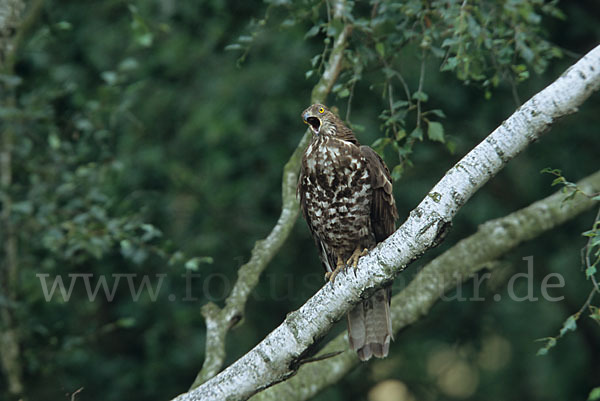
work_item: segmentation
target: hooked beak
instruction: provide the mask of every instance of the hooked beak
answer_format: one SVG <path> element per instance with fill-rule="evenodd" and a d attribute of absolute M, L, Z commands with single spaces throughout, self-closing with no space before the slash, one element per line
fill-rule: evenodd
<path fill-rule="evenodd" d="M 303 118 L 304 122 L 309 126 L 312 132 L 316 135 L 318 135 L 320 130 L 321 124 L 320 120 L 316 117 L 312 116 L 307 112 L 308 113 L 304 113 Z"/>

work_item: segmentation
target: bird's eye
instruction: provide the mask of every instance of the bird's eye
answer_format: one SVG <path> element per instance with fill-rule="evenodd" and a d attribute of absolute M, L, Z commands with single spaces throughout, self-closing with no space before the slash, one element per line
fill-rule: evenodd
<path fill-rule="evenodd" d="M 318 113 L 322 113 L 320 114 L 324 113 L 324 108 L 322 107 L 320 107 L 318 111 L 320 112 Z"/>

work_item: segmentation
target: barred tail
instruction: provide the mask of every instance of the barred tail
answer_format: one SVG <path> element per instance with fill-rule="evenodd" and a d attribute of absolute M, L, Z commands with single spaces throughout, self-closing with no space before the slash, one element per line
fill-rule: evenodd
<path fill-rule="evenodd" d="M 368 299 L 359 304 L 347 314 L 348 322 L 348 335 L 350 346 L 356 352 L 362 361 L 367 361 L 373 356 L 380 358 L 387 357 L 389 350 L 390 340 L 393 339 L 391 323 L 390 308 L 390 288 L 385 288 L 377 291 Z"/>

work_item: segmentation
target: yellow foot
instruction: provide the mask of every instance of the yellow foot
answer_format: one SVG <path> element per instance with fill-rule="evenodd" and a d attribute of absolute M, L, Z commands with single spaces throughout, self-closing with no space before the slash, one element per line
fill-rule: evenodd
<path fill-rule="evenodd" d="M 330 281 L 333 285 L 335 278 L 339 272 L 341 270 L 345 268 L 345 265 L 341 257 L 338 254 L 335 271 L 330 272 L 326 272 L 325 277 L 325 279 Z"/>
<path fill-rule="evenodd" d="M 347 265 L 351 266 L 356 270 L 360 257 L 364 256 L 368 254 L 368 250 L 369 249 L 365 248 L 361 251 L 359 247 L 357 247 L 354 251 L 353 253 L 346 263 Z"/>

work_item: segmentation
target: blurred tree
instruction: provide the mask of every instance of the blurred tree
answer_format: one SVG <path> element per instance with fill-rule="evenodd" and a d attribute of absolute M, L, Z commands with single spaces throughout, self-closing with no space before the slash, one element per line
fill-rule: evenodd
<path fill-rule="evenodd" d="M 322 77 L 342 28 L 352 26 L 342 53 L 340 74 L 326 103 L 338 105 L 364 143 L 372 143 L 394 168 L 398 207 L 405 216 L 452 164 L 513 111 L 516 102 L 540 90 L 600 38 L 597 1 L 562 2 L 540 0 L 488 2 L 455 1 L 357 2 L 221 1 L 91 2 L 51 1 L 3 1 L 1 7 L 17 7 L 25 23 L 18 28 L 0 12 L 1 50 L 14 43 L 9 70 L 2 57 L 0 121 L 2 136 L 1 298 L 2 333 L 16 345 L 2 345 L 3 374 L 0 378 L 0 399 L 58 399 L 83 387 L 76 399 L 166 399 L 187 389 L 205 356 L 205 332 L 199 306 L 211 302 L 222 309 L 237 271 L 259 238 L 268 235 L 279 215 L 281 170 L 300 138 L 303 126 L 297 114 L 308 105 L 312 88 Z M 432 309 L 429 317 L 398 336 L 388 359 L 361 366 L 315 399 L 375 399 L 387 379 L 387 390 L 404 388 L 418 399 L 585 399 L 597 383 L 599 340 L 593 319 L 577 319 L 577 330 L 560 340 L 543 359 L 534 355 L 540 346 L 531 341 L 556 333 L 586 303 L 591 282 L 579 268 L 580 232 L 595 238 L 594 216 L 586 215 L 518 249 L 492 274 L 493 282 L 480 295 L 486 302 L 458 302 L 456 294 Z M 500 217 L 549 194 L 549 181 L 537 173 L 548 165 L 574 180 L 597 170 L 598 101 L 596 96 L 575 116 L 559 123 L 554 134 L 530 149 L 483 189 L 457 217 L 447 244 L 425 256 L 424 264 L 490 219 Z M 243 355 L 322 285 L 318 258 L 304 225 L 289 228 L 290 239 L 273 253 L 269 268 L 249 294 L 243 321 L 228 335 L 223 366 Z M 566 279 L 562 302 L 491 301 L 528 255 L 535 255 L 536 285 L 549 273 L 558 272 Z M 416 273 L 411 268 L 397 279 L 396 292 Z M 65 298 L 54 280 L 60 276 L 71 298 Z M 92 299 L 84 284 L 97 291 Z M 47 298 L 42 288 L 56 291 Z"/>

